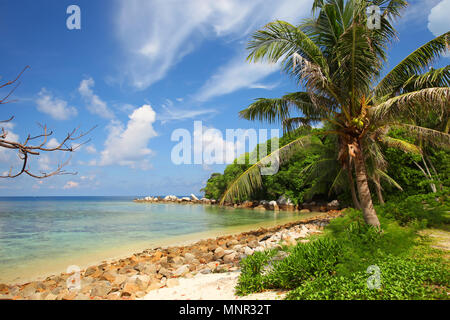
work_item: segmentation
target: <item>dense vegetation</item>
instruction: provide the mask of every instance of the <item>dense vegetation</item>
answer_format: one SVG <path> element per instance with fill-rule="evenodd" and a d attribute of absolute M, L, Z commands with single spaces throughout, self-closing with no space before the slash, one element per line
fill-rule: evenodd
<path fill-rule="evenodd" d="M 326 129 L 318 134 L 322 137 L 332 137 L 330 164 L 323 168 L 338 169 L 331 189 L 347 180 L 354 207 L 362 209 L 365 222 L 373 226 L 381 227 L 373 202 L 370 186 L 372 182 L 379 202 L 384 203 L 381 180 L 385 179 L 397 187 L 402 188 L 385 172 L 389 163 L 380 148 L 387 147 L 420 154 L 421 166 L 415 158 L 414 163 L 430 181 L 438 174 L 430 162 L 431 155 L 426 153 L 423 147 L 424 142 L 450 146 L 450 136 L 448 132 L 448 119 L 450 95 L 450 70 L 448 65 L 438 69 L 432 68 L 434 63 L 449 49 L 449 31 L 420 46 L 390 70 L 385 70 L 388 59 L 387 50 L 397 35 L 393 22 L 408 4 L 405 0 L 314 0 L 311 17 L 296 25 L 278 20 L 269 23 L 254 33 L 248 44 L 249 55 L 247 60 L 254 62 L 280 63 L 286 73 L 299 82 L 299 91 L 286 94 L 279 98 L 260 98 L 239 113 L 242 118 L 281 124 L 286 132 L 322 122 Z M 234 180 L 222 195 L 221 203 L 241 201 L 263 187 L 261 168 L 270 162 L 286 162 L 317 135 L 313 132 L 298 137 L 252 165 Z M 377 5 L 381 12 L 379 24 L 375 29 L 371 27 L 365 10 L 372 5 Z M 392 128 L 407 132 L 419 145 L 391 136 Z M 325 185 L 315 180 L 311 188 L 320 189 Z M 437 191 L 436 182 L 429 181 L 433 192 Z M 315 168 L 320 167 L 321 159 L 316 161 Z M 337 165 L 331 165 L 333 158 Z"/>
<path fill-rule="evenodd" d="M 315 136 L 312 143 L 296 152 L 279 170 L 275 175 L 262 177 L 262 187 L 254 193 L 240 200 L 275 200 L 284 195 L 292 200 L 296 205 L 308 201 L 326 201 L 337 199 L 345 205 L 352 206 L 352 202 L 346 174 L 342 172 L 338 162 L 332 155 L 338 151 L 334 148 L 336 138 L 329 136 L 322 138 Z M 392 200 L 401 197 L 432 192 L 431 184 L 435 183 L 437 191 L 450 187 L 450 153 L 448 149 L 432 146 L 426 146 L 427 165 L 434 167 L 432 176 L 426 176 L 422 171 L 424 166 L 421 153 L 407 152 L 383 145 L 382 150 L 387 163 L 386 179 L 381 179 L 381 189 L 386 200 Z M 223 173 L 213 173 L 207 182 L 206 187 L 201 190 L 205 192 L 205 197 L 219 200 L 230 184 L 251 166 L 248 160 L 250 155 L 244 154 L 247 160 L 245 164 L 238 164 L 237 161 L 227 166 Z M 311 132 L 317 133 L 326 129 L 314 129 L 303 128 L 280 138 L 279 145 L 283 146 L 301 136 Z M 420 143 L 404 131 L 396 129 L 389 132 L 389 136 L 412 143 Z M 375 189 L 374 182 L 370 181 L 371 190 Z"/>
<path fill-rule="evenodd" d="M 286 299 L 448 299 L 447 293 L 450 289 L 450 272 L 449 263 L 443 251 L 429 247 L 429 238 L 418 235 L 417 231 L 430 225 L 441 226 L 450 222 L 448 210 L 450 202 L 448 195 L 441 195 L 438 201 L 434 200 L 431 224 L 426 202 L 420 206 L 416 196 L 408 197 L 399 204 L 406 211 L 399 224 L 385 207 L 378 209 L 383 232 L 380 233 L 377 229 L 364 223 L 361 211 L 347 208 L 344 216 L 334 220 L 326 228 L 324 234 L 309 242 L 264 252 L 257 252 L 241 261 L 242 271 L 237 288 L 238 294 L 244 295 L 269 289 L 283 289 L 290 290 Z M 377 288 L 369 288 L 368 282 L 375 269 L 380 271 L 380 280 Z M 410 202 L 418 204 L 410 208 Z"/>

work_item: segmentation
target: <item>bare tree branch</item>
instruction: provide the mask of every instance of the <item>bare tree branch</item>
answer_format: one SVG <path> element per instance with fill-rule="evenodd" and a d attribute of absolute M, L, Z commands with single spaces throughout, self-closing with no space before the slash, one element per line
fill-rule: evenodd
<path fill-rule="evenodd" d="M 76 174 L 76 172 L 67 172 L 62 169 L 70 162 L 70 158 L 62 163 L 58 164 L 57 168 L 50 172 L 46 172 L 34 173 L 30 170 L 29 165 L 30 156 L 40 156 L 42 152 L 53 152 L 57 151 L 68 152 L 73 152 L 80 147 L 90 141 L 90 138 L 74 146 L 68 146 L 69 142 L 80 140 L 89 134 L 96 126 L 85 132 L 80 132 L 78 127 L 74 129 L 66 135 L 64 139 L 56 146 L 52 147 L 47 147 L 48 138 L 53 135 L 53 131 L 49 131 L 46 125 L 37 124 L 42 128 L 42 133 L 34 136 L 29 134 L 23 143 L 16 141 L 8 140 L 8 132 L 4 126 L 1 126 L 0 139 L 0 147 L 17 151 L 19 158 L 22 162 L 21 168 L 16 172 L 13 173 L 13 168 L 11 167 L 7 175 L 0 175 L 0 178 L 15 178 L 23 174 L 39 179 L 50 177 L 55 175 Z M 26 66 L 14 80 L 8 81 L 0 85 L 0 89 L 11 86 L 17 83 L 6 95 L 4 98 L 0 99 L 0 104 L 4 104 L 12 102 L 9 98 L 15 90 L 20 84 L 19 80 L 23 73 L 30 67 Z M 8 123 L 14 119 L 13 116 L 7 120 L 0 121 L 0 124 Z M 40 141 L 34 145 L 29 143 L 33 141 Z"/>

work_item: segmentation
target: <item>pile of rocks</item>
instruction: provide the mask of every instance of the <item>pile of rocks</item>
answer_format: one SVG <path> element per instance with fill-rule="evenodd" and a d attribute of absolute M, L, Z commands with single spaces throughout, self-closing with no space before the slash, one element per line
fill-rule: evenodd
<path fill-rule="evenodd" d="M 333 218 L 340 215 L 340 212 L 330 212 L 323 217 L 304 220 L 270 228 L 264 228 L 235 235 L 224 236 L 213 239 L 201 240 L 191 245 L 149 249 L 128 258 L 93 266 L 81 271 L 80 275 L 64 273 L 49 277 L 42 281 L 36 281 L 20 285 L 12 285 L 0 284 L 0 299 L 71 300 L 106 299 L 112 300 L 121 299 L 133 299 L 142 297 L 152 290 L 164 287 L 172 287 L 178 285 L 178 277 L 192 277 L 198 273 L 206 274 L 216 272 L 235 271 L 239 269 L 239 263 L 241 259 L 256 252 L 282 245 L 292 245 L 310 240 L 304 239 L 311 234 L 319 232 Z"/>
<path fill-rule="evenodd" d="M 268 200 L 252 201 L 245 201 L 239 204 L 224 203 L 227 207 L 236 208 L 261 210 L 288 211 L 296 211 L 301 213 L 316 212 L 324 212 L 342 209 L 338 200 L 334 200 L 328 203 L 319 203 L 313 202 L 296 205 L 293 203 L 291 199 L 281 196 L 278 200 L 266 201 Z M 199 199 L 193 193 L 189 197 L 183 197 L 179 198 L 174 195 L 169 195 L 165 197 L 153 197 L 149 196 L 133 200 L 137 202 L 166 203 L 203 204 L 211 205 L 219 203 L 214 199 L 203 198 Z"/>
<path fill-rule="evenodd" d="M 184 197 L 178 198 L 177 196 L 173 195 L 168 195 L 164 197 L 160 197 L 147 196 L 143 198 L 134 199 L 134 202 L 167 203 L 182 203 L 211 204 L 216 204 L 217 200 L 204 198 L 200 199 L 196 196 L 192 194 L 188 197 Z"/>

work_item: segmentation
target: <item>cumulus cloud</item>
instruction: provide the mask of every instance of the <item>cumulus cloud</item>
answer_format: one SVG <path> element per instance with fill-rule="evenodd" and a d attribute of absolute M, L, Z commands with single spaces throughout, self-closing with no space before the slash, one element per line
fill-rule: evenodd
<path fill-rule="evenodd" d="M 103 166 L 117 164 L 123 166 L 128 166 L 134 168 L 148 169 L 150 166 L 147 157 L 152 154 L 152 150 L 148 148 L 148 144 L 149 140 L 157 135 L 153 127 L 156 118 L 156 114 L 150 105 L 145 105 L 134 110 L 129 116 L 129 120 L 126 127 L 119 121 L 113 119 L 108 127 L 109 134 L 105 142 L 105 148 L 101 153 L 101 158 L 96 164 Z"/>
<path fill-rule="evenodd" d="M 222 38 L 236 40 L 242 39 L 255 29 L 274 19 L 282 19 L 295 22 L 300 18 L 310 14 L 312 0 L 281 0 L 277 1 L 255 0 L 242 1 L 238 0 L 219 0 L 167 1 L 149 0 L 151 1 L 129 0 L 119 3 L 117 18 L 117 36 L 123 47 L 126 54 L 126 59 L 123 71 L 131 81 L 132 85 L 139 89 L 144 89 L 163 78 L 171 68 L 185 56 L 192 51 L 205 39 Z"/>
<path fill-rule="evenodd" d="M 56 120 L 67 120 L 72 118 L 77 115 L 77 108 L 69 106 L 67 102 L 61 99 L 55 97 L 48 91 L 44 88 L 42 88 L 38 95 L 39 96 L 36 101 L 38 110 L 49 115 Z"/>
<path fill-rule="evenodd" d="M 430 13 L 428 17 L 428 29 L 432 32 L 434 36 L 439 36 L 446 32 L 450 31 L 450 21 L 448 17 L 450 10 L 450 0 L 443 0 L 431 9 Z"/>
<path fill-rule="evenodd" d="M 246 152 L 252 151 L 257 146 L 257 135 L 247 130 L 236 130 L 232 132 L 228 132 L 222 133 L 219 129 L 202 125 L 194 129 L 194 141 L 193 145 L 194 159 L 201 159 L 205 170 L 210 170 L 209 165 L 214 164 L 227 164 L 231 163 L 239 156 Z"/>
<path fill-rule="evenodd" d="M 87 105 L 87 109 L 93 114 L 95 114 L 103 118 L 110 119 L 114 118 L 113 112 L 109 109 L 107 105 L 104 101 L 100 99 L 100 97 L 93 92 L 92 87 L 96 84 L 92 78 L 88 78 L 81 81 L 78 91 Z"/>
<path fill-rule="evenodd" d="M 71 189 L 79 187 L 79 183 L 74 181 L 68 181 L 63 187 L 63 189 Z"/>

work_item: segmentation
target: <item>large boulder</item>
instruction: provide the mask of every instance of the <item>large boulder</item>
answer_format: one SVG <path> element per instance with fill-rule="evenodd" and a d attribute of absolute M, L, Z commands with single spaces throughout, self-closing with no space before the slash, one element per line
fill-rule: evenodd
<path fill-rule="evenodd" d="M 193 194 L 190 195 L 190 196 L 193 201 L 198 201 L 199 200 L 198 197 L 197 197 Z"/>
<path fill-rule="evenodd" d="M 282 195 L 282 197 L 281 195 L 277 201 L 277 204 L 280 205 L 293 205 L 292 201 L 291 200 L 291 199 L 285 197 L 287 196 Z"/>

